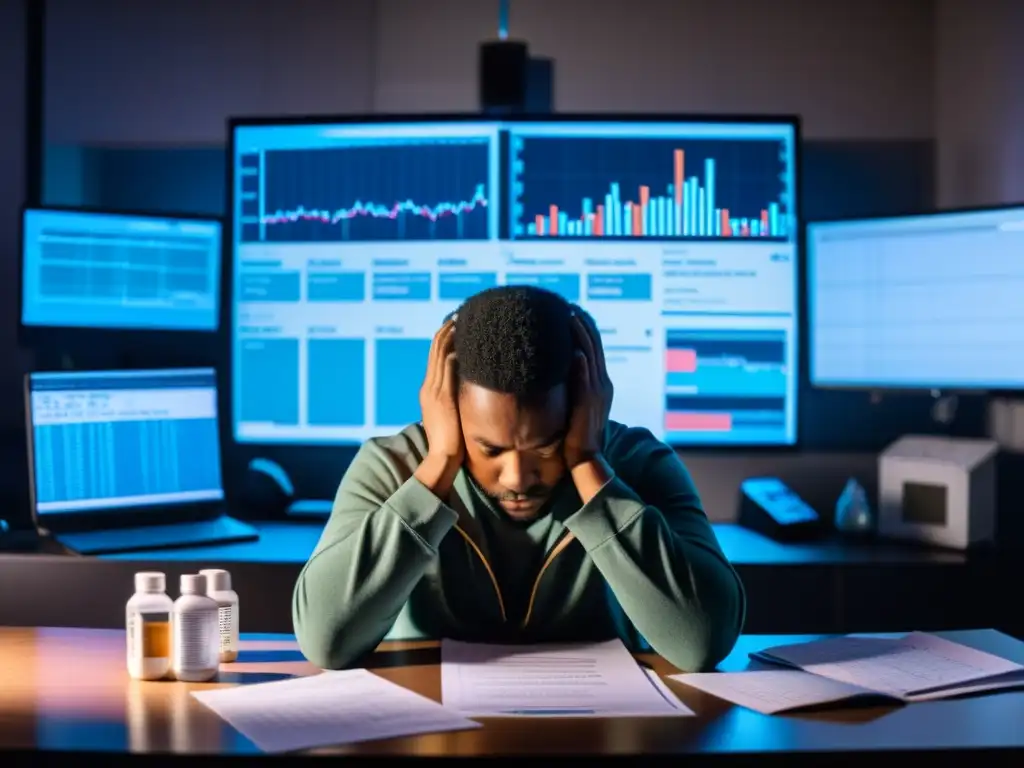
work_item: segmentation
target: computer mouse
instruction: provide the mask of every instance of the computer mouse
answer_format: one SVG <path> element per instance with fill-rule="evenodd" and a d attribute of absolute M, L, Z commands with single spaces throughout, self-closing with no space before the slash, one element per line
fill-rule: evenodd
<path fill-rule="evenodd" d="M 286 470 L 278 463 L 270 459 L 260 457 L 250 460 L 239 496 L 241 507 L 240 511 L 246 518 L 257 519 L 279 519 L 283 517 L 287 508 L 294 499 L 295 491 L 294 486 Z"/>

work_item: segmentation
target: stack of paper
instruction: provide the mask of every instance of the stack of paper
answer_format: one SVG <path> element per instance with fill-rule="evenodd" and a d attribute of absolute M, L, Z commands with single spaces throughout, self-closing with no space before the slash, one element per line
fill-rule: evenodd
<path fill-rule="evenodd" d="M 786 667 L 788 669 L 729 673 L 676 674 L 673 679 L 728 701 L 768 714 L 866 697 L 879 697 L 898 702 L 924 701 L 972 693 L 1024 686 L 1024 666 L 926 633 L 912 633 L 900 639 L 880 639 L 849 636 L 771 648 L 751 655 L 755 659 Z"/>
<path fill-rule="evenodd" d="M 563 717 L 682 716 L 692 714 L 655 675 L 642 670 L 620 640 L 596 644 L 512 646 L 471 644 L 444 639 L 442 643 L 442 699 L 445 705 L 467 716 L 486 717 L 545 716 Z"/>
<path fill-rule="evenodd" d="M 265 752 L 281 752 L 412 735 L 478 728 L 480 724 L 470 721 L 435 702 L 388 681 L 364 669 L 327 672 L 308 677 L 222 689 L 193 692 L 193 696 L 219 715 Z"/>

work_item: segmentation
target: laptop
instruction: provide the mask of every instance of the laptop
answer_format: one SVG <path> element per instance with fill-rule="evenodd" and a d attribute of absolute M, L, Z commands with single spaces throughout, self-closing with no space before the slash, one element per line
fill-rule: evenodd
<path fill-rule="evenodd" d="M 212 368 L 150 370 L 42 372 L 26 376 L 26 405 L 31 501 L 35 524 L 70 549 L 84 555 L 93 555 L 249 541 L 259 537 L 257 529 L 226 514 L 222 474 L 216 371 Z"/>

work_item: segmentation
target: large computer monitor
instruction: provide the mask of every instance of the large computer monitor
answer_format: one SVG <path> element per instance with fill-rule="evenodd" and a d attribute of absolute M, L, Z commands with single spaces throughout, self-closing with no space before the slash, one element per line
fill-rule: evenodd
<path fill-rule="evenodd" d="M 797 438 L 797 124 L 795 120 L 559 118 L 550 119 L 384 119 L 339 121 L 237 120 L 231 124 L 232 272 L 232 416 L 236 440 L 245 443 L 357 443 L 419 421 L 418 393 L 432 336 L 447 314 L 473 293 L 493 285 L 523 283 L 550 288 L 589 311 L 599 324 L 616 393 L 611 418 L 649 429 L 670 443 L 682 445 L 793 445 Z"/>
<path fill-rule="evenodd" d="M 1023 206 L 872 219 L 808 223 L 806 236 L 809 315 L 810 380 L 814 386 L 887 390 L 1024 390 L 1024 276 L 1024 210 Z"/>
<path fill-rule="evenodd" d="M 218 328 L 222 237 L 222 223 L 216 218 L 140 214 L 68 208 L 30 207 L 22 212 L 21 323 L 23 327 L 163 331 L 214 331 Z"/>

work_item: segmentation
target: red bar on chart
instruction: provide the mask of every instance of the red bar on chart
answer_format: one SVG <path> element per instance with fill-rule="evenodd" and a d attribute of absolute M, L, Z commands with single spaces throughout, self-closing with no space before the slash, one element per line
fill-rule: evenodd
<path fill-rule="evenodd" d="M 696 351 L 691 349 L 677 348 L 671 348 L 666 350 L 665 361 L 666 372 L 683 373 L 696 373 L 698 361 Z"/>
<path fill-rule="evenodd" d="M 670 412 L 666 414 L 665 426 L 666 430 L 683 432 L 692 431 L 712 431 L 719 432 L 732 431 L 732 418 L 730 413 L 682 412 Z"/>
<path fill-rule="evenodd" d="M 594 235 L 600 236 L 604 234 L 604 206 L 599 204 L 596 208 L 596 213 L 594 221 Z"/>
<path fill-rule="evenodd" d="M 635 233 L 646 234 L 645 222 L 648 216 L 648 209 L 650 193 L 650 190 L 648 186 L 643 185 L 639 187 L 640 209 L 640 229 Z"/>
<path fill-rule="evenodd" d="M 722 236 L 728 237 L 732 236 L 732 229 L 728 209 L 721 209 L 721 228 Z"/>
<path fill-rule="evenodd" d="M 545 229 L 545 219 L 543 215 L 538 214 L 535 218 L 536 231 L 538 235 L 542 235 L 546 234 Z"/>
<path fill-rule="evenodd" d="M 763 236 L 770 234 L 769 227 L 769 213 L 767 209 L 762 209 L 760 217 L 759 234 Z"/>
<path fill-rule="evenodd" d="M 642 209 L 640 205 L 631 203 L 630 208 L 632 219 L 632 227 L 631 231 L 634 236 L 642 234 Z"/>
<path fill-rule="evenodd" d="M 549 217 L 550 221 L 549 228 L 549 233 L 552 235 L 556 235 L 559 233 L 558 228 L 558 206 L 552 204 L 549 208 Z"/>
<path fill-rule="evenodd" d="M 674 199 L 676 210 L 681 210 L 683 202 L 683 192 L 685 164 L 684 150 L 677 148 L 674 152 L 674 166 L 673 185 Z"/>

